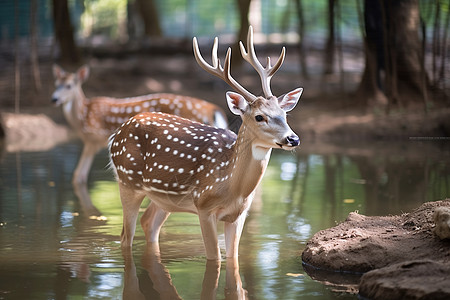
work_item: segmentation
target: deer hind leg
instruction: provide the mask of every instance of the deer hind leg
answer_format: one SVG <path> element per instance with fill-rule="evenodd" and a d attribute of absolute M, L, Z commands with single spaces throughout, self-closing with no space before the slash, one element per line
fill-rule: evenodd
<path fill-rule="evenodd" d="M 88 176 L 94 157 L 98 151 L 103 147 L 92 143 L 85 143 L 82 152 L 81 156 L 74 172 L 73 179 L 73 183 L 76 184 L 87 183 Z"/>
<path fill-rule="evenodd" d="M 237 260 L 238 256 L 238 249 L 241 236 L 243 228 L 247 214 L 247 211 L 244 211 L 237 219 L 234 223 L 225 222 L 224 227 L 225 238 L 226 252 L 226 258 L 232 258 Z"/>
<path fill-rule="evenodd" d="M 121 237 L 121 244 L 123 248 L 131 247 L 135 233 L 136 226 L 136 222 L 138 217 L 139 211 L 140 206 L 145 196 L 145 194 L 141 192 L 128 188 L 122 184 L 119 183 L 120 196 L 121 198 L 123 213 L 123 227 Z"/>
<path fill-rule="evenodd" d="M 199 217 L 200 225 L 206 253 L 207 260 L 220 260 L 220 250 L 218 245 L 217 228 L 217 218 L 215 214 L 210 214 L 207 212 L 203 212 L 199 211 L 198 215 Z"/>
<path fill-rule="evenodd" d="M 151 202 L 140 219 L 141 225 L 145 233 L 146 239 L 148 243 L 158 243 L 159 236 L 161 228 L 163 224 L 166 220 L 170 214 L 161 208 L 153 202 Z"/>

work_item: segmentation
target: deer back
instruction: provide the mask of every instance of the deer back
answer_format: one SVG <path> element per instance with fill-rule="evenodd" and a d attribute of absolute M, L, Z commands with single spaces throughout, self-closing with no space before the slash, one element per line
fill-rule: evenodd
<path fill-rule="evenodd" d="M 118 181 L 123 185 L 135 189 L 166 196 L 177 199 L 186 197 L 195 202 L 201 198 L 212 193 L 218 193 L 217 185 L 230 179 L 229 170 L 232 166 L 234 154 L 232 150 L 236 140 L 236 135 L 228 130 L 213 127 L 176 116 L 162 113 L 141 113 L 131 119 L 121 126 L 111 138 L 110 143 L 111 158 L 117 172 Z M 178 210 L 183 210 L 181 206 Z"/>
<path fill-rule="evenodd" d="M 91 100 L 86 111 L 86 129 L 95 132 L 103 131 L 109 137 L 114 131 L 131 117 L 141 112 L 160 112 L 178 115 L 191 120 L 211 125 L 215 125 L 222 128 L 226 128 L 227 123 L 225 114 L 222 109 L 215 105 L 206 101 L 191 97 L 165 93 L 159 94 L 152 94 L 136 97 L 120 99 L 105 97 L 96 97 Z"/>

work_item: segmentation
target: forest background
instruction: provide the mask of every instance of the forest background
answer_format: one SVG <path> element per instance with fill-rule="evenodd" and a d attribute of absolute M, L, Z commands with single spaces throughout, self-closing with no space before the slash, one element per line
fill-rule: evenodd
<path fill-rule="evenodd" d="M 282 45 L 287 47 L 287 61 L 273 82 L 275 92 L 281 92 L 297 86 L 305 87 L 305 110 L 303 120 L 305 130 L 313 135 L 340 130 L 338 125 L 346 125 L 349 115 L 362 118 L 355 125 L 368 124 L 374 137 L 382 137 L 388 128 L 396 124 L 399 131 L 417 130 L 408 118 L 412 117 L 430 130 L 423 133 L 449 137 L 448 111 L 450 78 L 449 39 L 450 1 L 436 0 L 318 0 L 238 0 L 234 1 L 180 0 L 7 0 L 0 5 L 0 105 L 4 111 L 43 111 L 47 114 L 58 115 L 49 102 L 53 87 L 51 67 L 55 62 L 72 71 L 85 63 L 91 66 L 91 77 L 85 85 L 87 97 L 102 95 L 121 97 L 164 91 L 201 97 L 225 107 L 223 96 L 228 87 L 198 68 L 192 54 L 192 36 L 198 36 L 204 53 L 208 53 L 214 36 L 220 37 L 222 55 L 228 46 L 233 48 L 233 75 L 258 90 L 258 84 L 249 67 L 241 63 L 236 42 L 245 38 L 250 23 L 254 28 L 259 57 L 277 55 Z M 335 121 L 340 116 L 346 118 Z"/>

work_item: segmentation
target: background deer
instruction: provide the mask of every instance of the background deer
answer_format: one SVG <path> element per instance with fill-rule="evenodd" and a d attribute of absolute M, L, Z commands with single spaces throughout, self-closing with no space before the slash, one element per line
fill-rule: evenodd
<path fill-rule="evenodd" d="M 250 93 L 231 77 L 230 70 L 231 49 L 228 49 L 223 68 L 217 58 L 218 38 L 215 39 L 212 54 L 213 66 L 209 65 L 201 56 L 196 39 L 193 40 L 195 57 L 200 66 L 210 73 L 221 78 L 239 93 L 226 92 L 227 103 L 231 111 L 242 118 L 242 123 L 237 136 L 229 130 L 212 127 L 176 116 L 159 113 L 141 113 L 132 118 L 120 127 L 110 140 L 110 153 L 113 167 L 117 176 L 123 210 L 123 229 L 121 238 L 122 248 L 131 247 L 140 206 L 144 197 L 148 196 L 151 202 L 140 219 L 148 243 L 157 243 L 161 227 L 171 212 L 189 212 L 198 214 L 207 258 L 209 260 L 219 260 L 220 256 L 216 227 L 219 220 L 224 221 L 225 231 L 226 257 L 237 260 L 239 242 L 245 219 L 256 189 L 266 169 L 272 148 L 291 150 L 300 144 L 299 139 L 287 124 L 286 113 L 294 108 L 302 92 L 300 87 L 278 98 L 272 95 L 270 84 L 271 78 L 283 63 L 285 52 L 284 48 L 276 64 L 272 67 L 269 59 L 265 69 L 258 61 L 254 50 L 252 29 L 250 26 L 247 42 L 248 54 L 241 41 L 241 54 L 254 68 L 260 76 L 265 97 L 258 97 Z"/>
<path fill-rule="evenodd" d="M 53 69 L 56 88 L 52 96 L 52 102 L 58 105 L 62 105 L 64 114 L 67 121 L 84 143 L 83 151 L 74 173 L 73 182 L 78 183 L 86 182 L 93 159 L 96 153 L 107 146 L 108 138 L 118 127 L 132 116 L 140 112 L 148 111 L 163 112 L 179 115 L 192 120 L 224 128 L 228 127 L 226 116 L 222 109 L 211 103 L 196 98 L 171 94 L 151 94 L 137 97 L 118 99 L 107 97 L 97 97 L 90 99 L 86 98 L 81 86 L 89 76 L 89 66 L 81 66 L 76 73 L 68 73 L 56 64 Z"/>

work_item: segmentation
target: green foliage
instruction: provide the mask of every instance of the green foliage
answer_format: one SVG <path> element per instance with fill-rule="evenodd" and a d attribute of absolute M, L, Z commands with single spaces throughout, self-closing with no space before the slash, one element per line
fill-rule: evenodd
<path fill-rule="evenodd" d="M 213 1 L 205 0 L 199 1 L 173 0 L 161 1 L 157 1 L 159 14 L 161 15 L 161 25 L 166 36 L 190 37 L 194 35 L 198 36 L 209 35 L 216 33 L 231 33 L 237 31 L 238 27 L 238 12 L 234 1 L 221 0 Z"/>
<path fill-rule="evenodd" d="M 85 9 L 81 17 L 81 27 L 83 36 L 85 37 L 98 34 L 107 36 L 108 38 L 117 39 L 123 37 L 126 25 L 127 9 L 127 0 L 84 0 Z"/>

